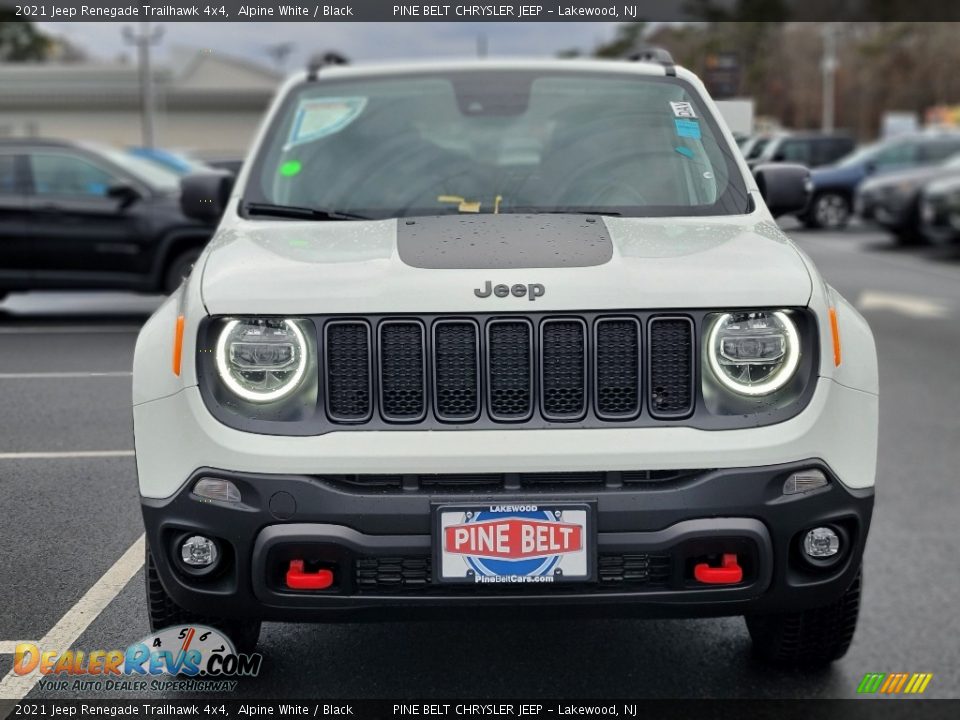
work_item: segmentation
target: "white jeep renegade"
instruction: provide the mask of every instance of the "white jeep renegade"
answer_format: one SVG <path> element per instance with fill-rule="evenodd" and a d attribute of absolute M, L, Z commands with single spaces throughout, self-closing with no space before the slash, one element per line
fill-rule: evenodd
<path fill-rule="evenodd" d="M 334 621 L 347 619 L 576 613 L 689 616 L 744 615 L 758 654 L 788 664 L 823 664 L 844 655 L 857 623 L 863 551 L 871 516 L 877 445 L 878 383 L 874 341 L 866 323 L 776 226 L 774 215 L 800 210 L 807 198 L 807 172 L 798 166 L 761 166 L 752 177 L 698 78 L 667 62 L 486 62 L 376 67 L 315 66 L 284 85 L 235 184 L 225 175 L 185 179 L 181 204 L 196 218 L 223 218 L 188 280 L 146 324 L 136 345 L 133 404 L 139 485 L 148 541 L 147 585 L 152 627 L 204 621 L 230 634 L 242 649 L 255 645 L 262 620 Z"/>

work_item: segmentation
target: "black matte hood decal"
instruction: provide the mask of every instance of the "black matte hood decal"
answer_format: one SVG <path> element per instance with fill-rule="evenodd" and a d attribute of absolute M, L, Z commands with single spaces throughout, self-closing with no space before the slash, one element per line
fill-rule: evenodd
<path fill-rule="evenodd" d="M 537 215 L 499 214 L 495 215 L 460 215 L 427 217 L 398 221 L 397 246 L 400 259 L 407 265 L 428 269 L 488 269 L 582 267 L 602 265 L 610 261 L 613 254 L 613 243 L 602 218 L 579 215 Z"/>

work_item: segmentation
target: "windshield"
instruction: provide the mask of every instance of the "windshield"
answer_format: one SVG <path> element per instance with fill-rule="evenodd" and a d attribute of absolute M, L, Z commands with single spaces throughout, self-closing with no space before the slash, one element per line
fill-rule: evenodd
<path fill-rule="evenodd" d="M 155 189 L 163 191 L 173 191 L 179 189 L 180 177 L 172 171 L 158 165 L 151 161 L 105 146 L 97 145 L 96 148 L 98 152 L 106 157 L 112 162 Z"/>
<path fill-rule="evenodd" d="M 755 139 L 753 145 L 749 147 L 745 154 L 745 159 L 749 160 L 758 158 L 770 142 L 771 138 L 767 137 L 760 137 Z"/>
<path fill-rule="evenodd" d="M 287 95 L 252 166 L 244 198 L 246 204 L 290 206 L 372 218 L 463 213 L 547 212 L 599 212 L 636 216 L 741 214 L 748 211 L 749 203 L 741 175 L 714 121 L 690 86 L 675 78 L 582 73 L 477 70 L 437 75 L 425 74 L 304 83 Z"/>

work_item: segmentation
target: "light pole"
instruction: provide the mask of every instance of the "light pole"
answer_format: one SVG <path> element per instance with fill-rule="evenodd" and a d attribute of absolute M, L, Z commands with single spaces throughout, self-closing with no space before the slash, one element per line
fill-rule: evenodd
<path fill-rule="evenodd" d="M 139 34 L 128 27 L 123 27 L 123 37 L 127 42 L 136 46 L 138 53 L 138 64 L 141 107 L 142 145 L 147 148 L 154 148 L 154 98 L 150 57 L 150 47 L 159 43 L 163 35 L 163 27 L 151 28 L 151 22 L 141 22 Z"/>
<path fill-rule="evenodd" d="M 823 132 L 828 133 L 833 132 L 835 123 L 835 80 L 838 63 L 836 52 L 837 28 L 835 23 L 827 23 L 822 30 L 823 42 L 823 53 L 821 62 L 822 78 L 822 113 L 821 128 Z"/>

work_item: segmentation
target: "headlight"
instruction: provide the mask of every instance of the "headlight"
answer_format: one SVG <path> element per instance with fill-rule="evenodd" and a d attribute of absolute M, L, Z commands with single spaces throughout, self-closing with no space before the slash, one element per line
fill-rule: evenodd
<path fill-rule="evenodd" d="M 285 397 L 295 390 L 304 378 L 308 355 L 307 343 L 303 332 L 294 320 L 283 319 L 248 318 L 229 320 L 221 331 L 216 346 L 216 367 L 223 382 L 235 395 L 252 402 L 271 402 Z"/>
<path fill-rule="evenodd" d="M 752 396 L 766 395 L 781 389 L 793 376 L 798 366 L 800 354 L 799 334 L 793 321 L 782 311 L 726 313 L 717 318 L 709 334 L 707 355 L 711 368 L 719 381 L 727 388 L 738 394 Z"/>

